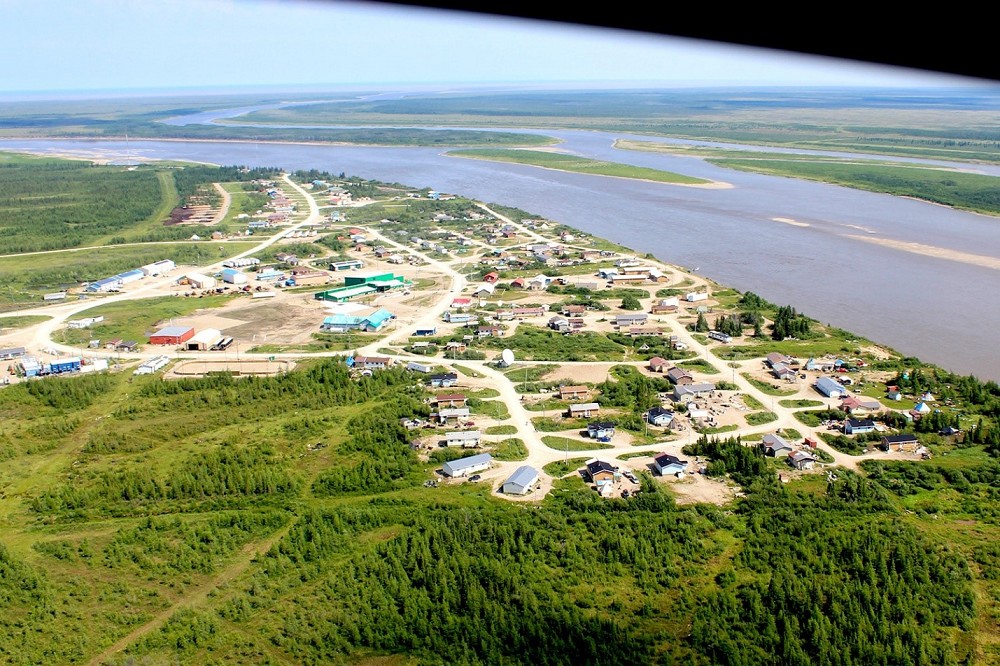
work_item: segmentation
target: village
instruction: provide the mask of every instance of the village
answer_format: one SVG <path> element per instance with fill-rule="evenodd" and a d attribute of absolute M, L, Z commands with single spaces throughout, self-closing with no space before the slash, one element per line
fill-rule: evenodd
<path fill-rule="evenodd" d="M 842 466 L 853 470 L 865 457 L 929 458 L 930 450 L 905 426 L 947 408 L 929 395 L 909 395 L 887 382 L 895 374 L 865 369 L 885 351 L 875 347 L 798 358 L 779 352 L 746 352 L 760 337 L 723 323 L 738 310 L 739 294 L 677 266 L 668 265 L 544 219 L 514 219 L 482 204 L 463 202 L 459 217 L 454 197 L 431 191 L 407 193 L 402 201 L 448 202 L 450 206 L 415 225 L 385 217 L 356 223 L 355 217 L 377 202 L 321 180 L 298 184 L 286 176 L 283 182 L 268 183 L 270 209 L 246 221 L 246 232 L 269 232 L 259 247 L 208 266 L 180 266 L 166 259 L 87 284 L 77 294 L 51 294 L 37 311 L 52 316 L 48 322 L 0 336 L 0 360 L 8 362 L 4 383 L 95 371 L 129 371 L 138 376 L 163 372 L 166 378 L 229 372 L 236 376 L 286 373 L 308 358 L 339 356 L 359 378 L 401 366 L 427 390 L 430 418 L 403 423 L 412 434 L 412 446 L 427 462 L 439 462 L 427 484 L 489 483 L 499 497 L 532 502 L 545 496 L 555 478 L 577 474 L 604 497 L 641 493 L 641 474 L 670 486 L 680 502 L 724 502 L 741 492 L 732 482 L 708 474 L 707 462 L 682 450 L 702 437 L 736 437 L 774 461 L 774 472 L 782 481 Z M 143 338 L 97 337 L 105 318 L 86 313 L 96 305 L 168 295 L 186 299 L 233 295 L 225 304 L 166 321 L 151 321 Z M 828 442 L 833 435 L 864 443 L 856 453 L 845 453 Z M 337 249 L 314 242 L 332 234 Z M 950 424 L 938 434 L 952 437 L 960 431 Z M 291 245 L 311 252 L 273 251 Z"/>

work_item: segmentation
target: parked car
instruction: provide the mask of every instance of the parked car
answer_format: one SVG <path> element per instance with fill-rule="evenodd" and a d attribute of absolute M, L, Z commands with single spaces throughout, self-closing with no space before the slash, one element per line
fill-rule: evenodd
<path fill-rule="evenodd" d="M 481 475 L 477 474 L 470 476 L 468 479 L 469 482 L 477 482 L 481 480 Z"/>

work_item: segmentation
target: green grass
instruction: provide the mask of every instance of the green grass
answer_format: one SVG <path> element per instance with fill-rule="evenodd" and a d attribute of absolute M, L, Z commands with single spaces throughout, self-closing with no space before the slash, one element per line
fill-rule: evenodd
<path fill-rule="evenodd" d="M 718 434 L 735 431 L 740 427 L 734 424 L 730 424 L 728 425 L 714 427 L 698 428 L 697 432 L 704 435 L 709 435 Z"/>
<path fill-rule="evenodd" d="M 561 451 L 581 451 L 603 449 L 610 449 L 614 447 L 609 444 L 592 441 L 582 441 L 564 437 L 554 436 L 542 436 L 543 443 L 550 448 Z"/>
<path fill-rule="evenodd" d="M 701 358 L 689 360 L 677 362 L 677 366 L 706 374 L 719 374 L 720 370 L 706 360 Z"/>
<path fill-rule="evenodd" d="M 763 425 L 774 421 L 778 418 L 775 413 L 767 411 L 763 411 L 761 412 L 755 412 L 745 415 L 745 419 L 748 425 L 752 426 Z"/>
<path fill-rule="evenodd" d="M 824 406 L 823 401 L 808 399 L 787 399 L 785 400 L 780 400 L 779 405 L 788 408 L 796 408 L 819 407 Z"/>
<path fill-rule="evenodd" d="M 584 466 L 588 458 L 584 457 L 571 458 L 561 461 L 555 461 L 547 464 L 543 467 L 543 471 L 551 476 L 558 478 L 566 475 L 579 469 Z"/>
<path fill-rule="evenodd" d="M 753 396 L 748 394 L 742 394 L 741 398 L 744 403 L 746 407 L 752 410 L 759 410 L 764 409 L 764 405 L 757 399 Z"/>
<path fill-rule="evenodd" d="M 796 429 L 792 428 L 783 428 L 781 431 L 783 437 L 787 439 L 793 440 L 799 440 L 803 438 L 802 434 Z"/>
<path fill-rule="evenodd" d="M 494 448 L 492 454 L 495 459 L 503 461 L 522 461 L 527 459 L 528 455 L 528 450 L 523 440 L 516 438 L 510 438 L 497 443 Z"/>
<path fill-rule="evenodd" d="M 482 376 L 479 372 L 469 367 L 457 364 L 453 364 L 452 366 L 455 370 L 463 375 L 470 377 L 475 378 Z"/>
<path fill-rule="evenodd" d="M 774 396 L 787 396 L 796 393 L 797 389 L 784 389 L 779 385 L 761 381 L 755 378 L 748 373 L 741 373 L 742 376 L 756 388 L 766 394 Z"/>
<path fill-rule="evenodd" d="M 58 329 L 52 336 L 56 342 L 72 345 L 86 344 L 92 339 L 122 338 L 144 344 L 148 342 L 148 335 L 171 320 L 190 315 L 199 310 L 223 306 L 236 296 L 219 295 L 201 298 L 188 298 L 177 296 L 169 296 L 119 302 L 96 306 L 75 315 L 74 319 L 103 316 L 105 320 L 87 329 Z"/>
<path fill-rule="evenodd" d="M 516 434 L 518 431 L 517 427 L 512 425 L 499 425 L 495 426 L 492 426 L 485 428 L 484 433 L 488 435 L 507 435 Z"/>
<path fill-rule="evenodd" d="M 51 317 L 44 315 L 25 315 L 23 316 L 14 316 L 0 317 L 0 332 L 4 329 L 17 329 L 29 327 L 34 325 L 51 319 Z"/>
<path fill-rule="evenodd" d="M 541 380 L 548 374 L 560 367 L 555 364 L 542 364 L 540 365 L 526 365 L 514 367 L 503 372 L 503 374 L 513 382 L 536 382 Z"/>
<path fill-rule="evenodd" d="M 597 160 L 565 154 L 544 151 L 505 149 L 472 149 L 448 151 L 447 155 L 496 161 L 511 162 L 577 173 L 645 180 L 664 183 L 681 184 L 704 184 L 710 181 L 655 169 Z"/>

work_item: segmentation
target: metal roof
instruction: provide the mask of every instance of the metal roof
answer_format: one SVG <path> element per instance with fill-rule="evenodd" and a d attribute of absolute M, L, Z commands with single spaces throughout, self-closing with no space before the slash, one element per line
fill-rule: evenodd
<path fill-rule="evenodd" d="M 511 483 L 519 486 L 523 488 L 527 487 L 534 483 L 538 478 L 538 471 L 529 465 L 524 465 L 517 468 L 504 483 L 504 485 Z"/>

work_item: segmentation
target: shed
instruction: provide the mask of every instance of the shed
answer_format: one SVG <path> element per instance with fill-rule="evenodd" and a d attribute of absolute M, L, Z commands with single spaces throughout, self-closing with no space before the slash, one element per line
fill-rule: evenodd
<path fill-rule="evenodd" d="M 538 481 L 539 477 L 538 471 L 529 465 L 524 465 L 517 468 L 513 474 L 505 480 L 502 486 L 502 493 L 512 495 L 523 495 L 530 491 Z"/>
<path fill-rule="evenodd" d="M 186 343 L 186 349 L 189 351 L 205 351 L 209 350 L 219 342 L 223 337 L 220 330 L 208 328 L 201 331 L 189 339 Z"/>
<path fill-rule="evenodd" d="M 198 273 L 188 273 L 185 277 L 190 285 L 199 289 L 210 289 L 215 288 L 217 282 L 214 278 Z"/>
<path fill-rule="evenodd" d="M 246 274 L 234 268 L 225 268 L 222 272 L 222 280 L 227 283 L 232 284 L 245 284 L 248 282 L 248 278 Z"/>

